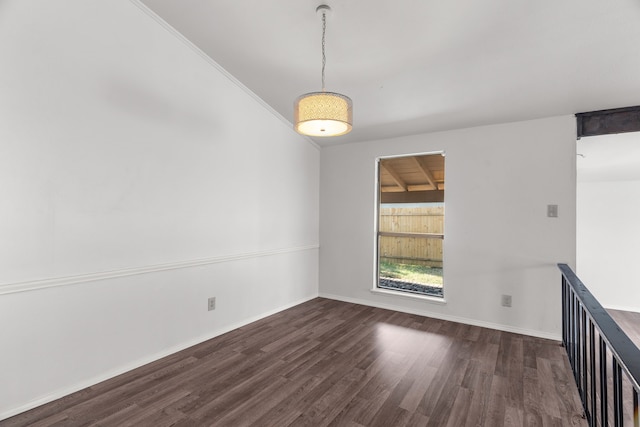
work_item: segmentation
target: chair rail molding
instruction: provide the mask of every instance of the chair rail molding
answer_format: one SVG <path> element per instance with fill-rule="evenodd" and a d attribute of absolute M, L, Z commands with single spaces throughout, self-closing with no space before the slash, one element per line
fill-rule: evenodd
<path fill-rule="evenodd" d="M 275 249 L 262 251 L 250 252 L 225 255 L 159 264 L 128 268 L 70 276 L 41 279 L 21 282 L 0 284 L 0 295 L 37 290 L 46 288 L 66 286 L 116 278 L 153 273 L 171 270 L 182 269 L 254 258 L 273 256 L 282 254 L 320 249 L 318 244 Z"/>

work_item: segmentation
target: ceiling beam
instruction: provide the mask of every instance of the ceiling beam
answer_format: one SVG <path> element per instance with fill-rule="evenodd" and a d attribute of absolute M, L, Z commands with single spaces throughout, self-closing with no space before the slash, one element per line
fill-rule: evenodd
<path fill-rule="evenodd" d="M 629 107 L 596 111 L 576 114 L 577 124 L 577 135 L 578 139 L 588 136 L 595 136 L 640 131 L 640 106 Z"/>
<path fill-rule="evenodd" d="M 407 189 L 406 191 L 410 192 L 423 191 L 434 191 L 433 187 L 429 184 L 420 184 L 418 185 L 407 185 Z M 405 190 L 397 186 L 381 186 L 381 192 L 390 193 L 405 192 Z M 438 183 L 437 186 L 438 186 L 437 190 L 444 190 L 445 188 L 444 183 Z"/>
<path fill-rule="evenodd" d="M 419 168 L 423 173 L 428 182 L 431 186 L 431 189 L 435 190 L 439 189 L 432 174 L 423 157 L 413 157 L 414 161 L 415 161 Z"/>
<path fill-rule="evenodd" d="M 380 191 L 386 193 L 390 193 L 405 192 L 405 190 L 395 185 L 393 186 L 381 186 Z"/>
<path fill-rule="evenodd" d="M 405 182 L 393 168 L 387 164 L 381 162 L 380 167 L 384 169 L 391 177 L 396 184 L 396 185 L 402 189 L 402 191 L 407 191 L 407 185 Z"/>
<path fill-rule="evenodd" d="M 418 185 L 408 185 L 408 190 L 409 192 L 418 191 L 430 191 L 435 190 L 431 184 L 422 184 Z M 437 185 L 437 190 L 444 190 L 444 183 L 435 184 Z"/>

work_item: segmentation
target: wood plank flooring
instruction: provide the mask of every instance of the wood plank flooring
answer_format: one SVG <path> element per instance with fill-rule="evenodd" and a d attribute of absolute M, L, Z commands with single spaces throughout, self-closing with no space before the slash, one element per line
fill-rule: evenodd
<path fill-rule="evenodd" d="M 114 378 L 1 422 L 0 426 L 252 426 L 434 426 L 441 427 L 488 426 L 587 426 L 563 348 L 558 342 L 331 300 L 318 298 Z"/>

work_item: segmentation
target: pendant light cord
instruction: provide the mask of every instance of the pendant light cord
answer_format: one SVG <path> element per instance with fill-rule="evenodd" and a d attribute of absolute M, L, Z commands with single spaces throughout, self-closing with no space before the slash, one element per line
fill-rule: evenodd
<path fill-rule="evenodd" d="M 325 68 L 326 64 L 325 45 L 326 23 L 326 13 L 324 10 L 322 13 L 322 90 L 324 93 L 325 89 Z"/>

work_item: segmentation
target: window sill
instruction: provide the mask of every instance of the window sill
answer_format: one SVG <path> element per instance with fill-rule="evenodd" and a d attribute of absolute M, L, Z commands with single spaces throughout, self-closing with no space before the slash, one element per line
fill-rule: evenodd
<path fill-rule="evenodd" d="M 398 291 L 383 289 L 376 287 L 370 290 L 371 293 L 376 294 L 391 296 L 397 296 L 412 299 L 442 305 L 446 305 L 446 300 L 443 298 L 425 295 L 421 295 L 407 292 Z"/>

